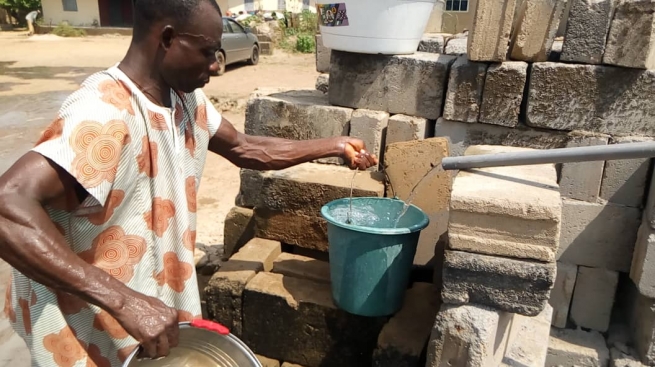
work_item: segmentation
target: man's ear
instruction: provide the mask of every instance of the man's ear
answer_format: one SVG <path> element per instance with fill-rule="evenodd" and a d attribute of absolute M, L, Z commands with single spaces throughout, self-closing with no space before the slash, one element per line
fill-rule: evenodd
<path fill-rule="evenodd" d="M 162 29 L 160 42 L 164 50 L 168 50 L 171 46 L 174 38 L 175 38 L 176 34 L 175 30 L 171 25 L 167 25 Z"/>

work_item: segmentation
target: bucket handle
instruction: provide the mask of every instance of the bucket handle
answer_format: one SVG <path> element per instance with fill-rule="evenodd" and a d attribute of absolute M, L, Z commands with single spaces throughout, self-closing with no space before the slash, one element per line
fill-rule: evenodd
<path fill-rule="evenodd" d="M 193 327 L 204 329 L 211 331 L 216 332 L 222 335 L 229 335 L 230 331 L 227 327 L 219 323 L 208 320 L 200 319 L 195 319 L 191 321 L 190 325 Z"/>

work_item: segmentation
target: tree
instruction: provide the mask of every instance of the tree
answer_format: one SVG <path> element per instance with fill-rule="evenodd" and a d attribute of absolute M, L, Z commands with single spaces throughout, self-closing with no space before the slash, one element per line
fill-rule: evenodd
<path fill-rule="evenodd" d="M 10 15 L 14 17 L 21 25 L 26 23 L 25 16 L 31 11 L 36 10 L 41 8 L 41 0 L 0 0 L 0 7 L 8 11 Z"/>

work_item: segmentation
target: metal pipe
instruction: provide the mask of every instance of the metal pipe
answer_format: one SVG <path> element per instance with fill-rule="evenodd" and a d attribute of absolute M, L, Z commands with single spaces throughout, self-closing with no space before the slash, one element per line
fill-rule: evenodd
<path fill-rule="evenodd" d="M 655 157 L 655 142 L 639 142 L 637 143 L 614 144 L 610 145 L 568 148 L 514 152 L 453 157 L 447 157 L 442 160 L 442 169 L 447 170 L 458 170 L 475 168 L 544 164 L 555 163 L 616 160 L 646 158 Z"/>

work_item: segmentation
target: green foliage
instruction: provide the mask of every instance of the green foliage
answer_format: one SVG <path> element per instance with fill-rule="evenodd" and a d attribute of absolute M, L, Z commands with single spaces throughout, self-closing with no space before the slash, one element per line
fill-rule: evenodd
<path fill-rule="evenodd" d="M 298 28 L 300 33 L 316 34 L 318 30 L 318 23 L 317 14 L 312 12 L 308 10 L 303 10 L 299 17 L 299 23 Z"/>
<path fill-rule="evenodd" d="M 314 37 L 306 34 L 302 34 L 297 37 L 296 44 L 296 50 L 302 53 L 313 53 L 315 49 L 315 42 Z"/>
<path fill-rule="evenodd" d="M 87 34 L 84 30 L 75 28 L 65 23 L 63 23 L 58 25 L 55 29 L 53 29 L 51 33 L 61 37 L 83 37 Z"/>
<path fill-rule="evenodd" d="M 41 0 L 0 0 L 0 7 L 6 9 L 10 11 L 24 12 L 28 12 L 34 10 L 40 9 L 41 5 Z"/>

